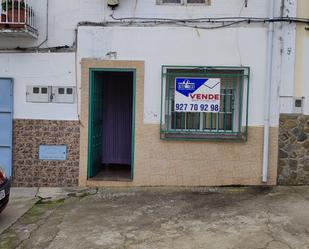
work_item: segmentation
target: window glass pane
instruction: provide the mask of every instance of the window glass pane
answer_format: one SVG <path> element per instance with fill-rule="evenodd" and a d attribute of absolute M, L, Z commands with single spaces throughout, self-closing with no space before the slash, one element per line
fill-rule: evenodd
<path fill-rule="evenodd" d="M 200 128 L 200 114 L 198 113 L 188 113 L 172 112 L 172 118 L 171 116 L 172 124 L 172 129 L 183 130 L 199 130 Z"/>
<path fill-rule="evenodd" d="M 222 89 L 221 87 L 221 91 L 220 95 L 221 97 L 220 108 L 220 112 L 225 112 L 225 108 L 226 110 L 225 106 L 226 100 L 225 89 Z"/>
<path fill-rule="evenodd" d="M 43 94 L 47 94 L 47 89 L 48 88 L 44 87 L 42 88 L 41 89 L 41 93 Z"/>
<path fill-rule="evenodd" d="M 64 88 L 58 88 L 58 94 L 64 94 L 65 90 L 64 92 Z"/>
<path fill-rule="evenodd" d="M 215 113 L 210 113 L 210 121 L 211 125 L 210 130 L 216 130 L 218 129 L 217 124 L 217 115 L 219 114 Z"/>
<path fill-rule="evenodd" d="M 226 130 L 232 130 L 232 115 L 230 114 L 226 114 Z"/>
<path fill-rule="evenodd" d="M 162 0 L 163 5 L 165 3 L 181 3 L 181 0 Z"/>
<path fill-rule="evenodd" d="M 207 129 L 211 129 L 211 125 L 212 127 L 211 122 L 212 120 L 211 113 L 204 113 L 203 118 L 204 127 L 202 128 Z"/>
<path fill-rule="evenodd" d="M 231 102 L 232 97 L 231 93 L 229 89 L 225 89 L 224 102 L 225 102 L 224 105 L 224 111 L 227 112 L 231 112 L 231 106 L 232 100 Z"/>
<path fill-rule="evenodd" d="M 186 113 L 187 115 L 186 119 L 187 123 L 187 129 L 190 129 L 199 130 L 200 126 L 200 114 L 198 113 Z"/>
<path fill-rule="evenodd" d="M 185 113 L 179 113 L 173 112 L 172 115 L 172 129 L 181 129 L 181 130 L 185 129 Z"/>
<path fill-rule="evenodd" d="M 73 94 L 73 89 L 71 88 L 67 88 L 66 91 L 67 94 L 69 95 Z"/>
<path fill-rule="evenodd" d="M 35 94 L 39 94 L 40 90 L 39 87 L 33 87 L 33 93 Z"/>
<path fill-rule="evenodd" d="M 218 129 L 221 131 L 230 131 L 231 129 L 231 114 L 227 113 L 221 113 L 219 114 L 219 118 Z"/>
<path fill-rule="evenodd" d="M 206 3 L 207 0 L 187 0 L 188 5 L 189 4 L 200 3 Z"/>

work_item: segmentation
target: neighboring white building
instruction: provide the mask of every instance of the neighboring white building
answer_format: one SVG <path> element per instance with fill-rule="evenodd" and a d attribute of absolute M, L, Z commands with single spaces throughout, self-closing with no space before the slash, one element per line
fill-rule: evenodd
<path fill-rule="evenodd" d="M 3 12 L 0 30 L 0 78 L 12 78 L 14 83 L 13 130 L 13 143 L 10 147 L 13 152 L 12 176 L 15 186 L 68 186 L 72 185 L 105 186 L 185 185 L 192 186 L 277 184 L 279 113 L 293 113 L 295 102 L 293 98 L 296 25 L 293 20 L 287 22 L 283 19 L 269 23 L 268 18 L 286 16 L 296 17 L 297 1 L 283 1 L 255 0 L 225 0 L 188 1 L 149 0 L 139 1 L 120 0 L 117 6 L 109 7 L 107 0 L 47 0 L 41 1 L 29 0 L 31 23 L 21 27 L 10 24 L 7 12 Z M 200 95 L 190 102 L 179 102 L 175 97 L 175 84 L 183 79 L 193 84 L 198 84 L 198 79 L 207 80 L 211 78 L 217 79 L 221 86 L 217 92 L 221 99 L 217 102 L 202 100 Z M 192 94 L 201 93 L 207 99 L 212 92 L 206 89 L 182 92 L 183 99 L 194 98 Z M 309 115 L 307 105 L 303 114 Z"/>

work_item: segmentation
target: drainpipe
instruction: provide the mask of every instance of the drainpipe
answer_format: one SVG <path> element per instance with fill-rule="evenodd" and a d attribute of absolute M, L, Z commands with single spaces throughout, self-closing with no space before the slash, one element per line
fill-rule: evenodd
<path fill-rule="evenodd" d="M 270 121 L 270 117 L 271 87 L 272 75 L 273 53 L 273 46 L 274 28 L 274 24 L 273 22 L 269 22 L 268 33 L 268 46 L 266 76 L 265 99 L 265 105 L 264 128 L 264 136 L 263 157 L 263 161 L 262 182 L 267 184 L 268 176 L 269 154 L 269 141 Z M 275 0 L 270 0 L 269 15 L 269 19 L 273 19 L 274 18 L 275 6 Z"/>
<path fill-rule="evenodd" d="M 40 43 L 37 47 L 38 48 L 40 48 L 44 43 L 48 41 L 49 29 L 49 0 L 46 0 L 46 35 L 45 40 Z"/>

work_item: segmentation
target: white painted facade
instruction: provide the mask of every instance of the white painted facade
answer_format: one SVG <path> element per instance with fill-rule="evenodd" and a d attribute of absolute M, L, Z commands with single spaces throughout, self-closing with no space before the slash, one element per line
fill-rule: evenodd
<path fill-rule="evenodd" d="M 309 38 L 306 38 L 304 45 L 304 49 L 303 62 L 302 62 L 304 66 L 303 74 L 304 80 L 304 113 L 307 115 L 309 115 L 309 73 L 307 69 L 309 68 Z"/>
<path fill-rule="evenodd" d="M 213 30 L 196 29 L 171 25 L 158 25 L 154 27 L 145 27 L 138 25 L 121 26 L 117 24 L 109 25 L 105 27 L 78 26 L 78 23 L 86 21 L 95 22 L 112 22 L 111 13 L 116 17 L 150 17 L 173 18 L 228 17 L 236 17 L 241 16 L 266 18 L 268 13 L 269 0 L 248 0 L 248 7 L 244 7 L 244 0 L 212 0 L 210 6 L 170 6 L 156 5 L 156 0 L 120 0 L 120 6 L 113 11 L 108 7 L 105 0 L 49 0 L 48 39 L 41 47 L 73 46 L 77 43 L 77 51 L 66 53 L 18 53 L 10 51 L 1 51 L 0 58 L 0 77 L 13 77 L 15 82 L 14 99 L 14 118 L 62 120 L 78 120 L 79 101 L 74 104 L 36 103 L 26 103 L 26 85 L 63 85 L 80 87 L 80 59 L 88 58 L 110 59 L 107 53 L 116 52 L 116 60 L 145 60 L 144 123 L 160 123 L 161 79 L 161 65 L 234 66 L 247 66 L 251 68 L 250 83 L 249 126 L 262 126 L 264 122 L 264 96 L 266 71 L 267 39 L 267 24 L 246 24 Z M 293 70 L 286 70 L 293 60 L 294 50 L 289 51 L 288 57 L 282 55 L 281 51 L 286 49 L 286 44 L 295 45 L 295 35 L 282 36 L 282 32 L 288 24 L 277 24 L 274 43 L 274 67 L 271 110 L 271 126 L 278 126 L 280 107 L 282 112 L 289 110 L 291 103 L 283 104 L 283 94 L 291 89 L 289 79 L 293 79 Z M 40 37 L 36 40 L 15 37 L 9 38 L 0 38 L 0 49 L 23 47 L 36 47 L 46 39 L 46 6 L 46 1 L 31 0 L 35 13 Z M 276 2 L 277 13 L 279 17 L 281 0 Z M 288 8 L 297 8 L 288 4 Z M 309 114 L 307 106 L 304 110 Z M 76 29 L 78 33 L 76 40 Z"/>
<path fill-rule="evenodd" d="M 113 27 L 101 28 L 79 27 L 78 52 L 78 58 L 89 58 L 108 59 L 107 54 L 111 52 L 117 52 L 117 59 L 124 60 L 145 60 L 144 119 L 144 123 L 160 123 L 161 85 L 161 65 L 168 65 L 191 66 L 250 66 L 252 72 L 250 85 L 249 124 L 255 126 L 262 125 L 264 107 L 263 102 L 264 84 L 260 84 L 265 81 L 265 71 L 267 30 L 257 27 L 253 29 L 241 28 L 209 31 L 175 27 L 156 27 L 152 28 L 126 27 Z M 257 46 L 262 49 L 257 50 Z M 247 41 L 250 36 L 250 42 Z"/>
<path fill-rule="evenodd" d="M 76 86 L 76 81 L 74 53 L 39 53 L 35 54 L 31 53 L 15 53 L 11 54 L 0 54 L 0 73 L 1 77 L 6 77 L 13 78 L 14 82 L 14 119 L 37 119 L 60 120 L 77 120 L 77 101 L 73 104 L 49 103 L 32 103 L 26 102 L 26 86 L 36 85 L 49 86 Z"/>
<path fill-rule="evenodd" d="M 294 88 L 294 96 L 304 100 L 304 104 L 303 109 L 303 113 L 309 114 L 309 70 L 308 72 L 309 64 L 309 34 L 308 25 L 304 24 L 298 24 L 296 30 L 296 61 L 294 71 L 295 69 L 294 83 L 295 81 Z M 297 8 L 297 16 L 300 18 L 309 18 L 309 1 L 303 0 L 299 0 Z"/>
<path fill-rule="evenodd" d="M 211 17 L 246 16 L 263 17 L 267 17 L 269 0 L 256 0 L 250 1 L 247 8 L 243 7 L 244 0 L 212 0 L 210 6 L 206 5 L 190 6 L 157 5 L 155 0 L 120 0 L 120 5 L 114 12 L 115 17 L 150 17 L 173 18 L 188 18 Z M 107 5 L 106 0 L 49 0 L 49 13 L 48 21 L 49 25 L 48 32 L 48 42 L 41 47 L 50 47 L 67 45 L 70 46 L 74 43 L 75 39 L 74 31 L 77 27 L 78 23 L 85 21 L 99 22 L 114 21 L 110 16 L 113 12 Z M 41 43 L 46 38 L 46 14 L 47 0 L 27 0 L 34 9 L 38 28 L 39 36 L 39 40 L 8 38 L 0 40 L 0 48 L 9 47 L 13 48 L 18 46 L 27 47 L 34 47 Z"/>

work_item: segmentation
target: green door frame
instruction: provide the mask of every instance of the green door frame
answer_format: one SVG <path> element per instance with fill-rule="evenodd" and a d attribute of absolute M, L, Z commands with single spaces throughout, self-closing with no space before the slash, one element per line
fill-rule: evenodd
<path fill-rule="evenodd" d="M 89 180 L 89 175 L 92 159 L 91 144 L 92 146 L 92 127 L 93 101 L 93 95 L 95 80 L 94 82 L 95 77 L 94 76 L 96 72 L 129 72 L 133 73 L 133 93 L 132 116 L 132 123 L 131 154 L 131 178 L 133 181 L 134 173 L 134 157 L 135 135 L 135 121 L 136 99 L 136 69 L 134 68 L 90 68 L 89 71 L 89 103 L 88 126 L 88 158 L 87 177 Z"/>

